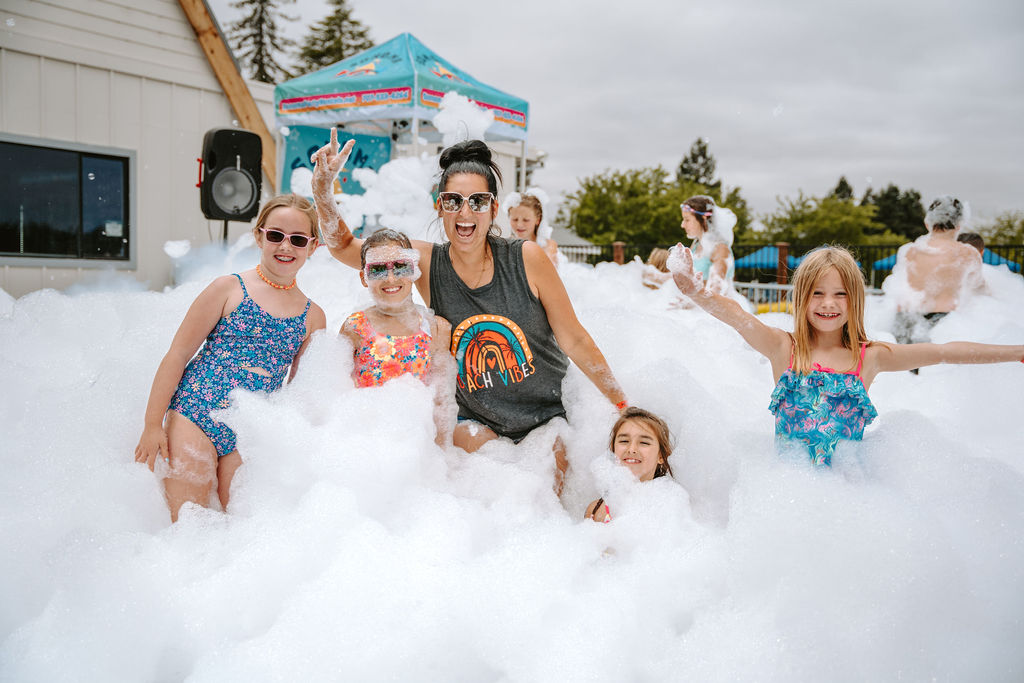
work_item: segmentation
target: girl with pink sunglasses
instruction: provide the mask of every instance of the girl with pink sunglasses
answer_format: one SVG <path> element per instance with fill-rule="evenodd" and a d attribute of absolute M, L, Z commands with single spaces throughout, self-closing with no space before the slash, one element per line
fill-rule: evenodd
<path fill-rule="evenodd" d="M 296 274 L 317 246 L 317 215 L 311 202 L 297 195 L 282 195 L 269 200 L 259 214 L 253 232 L 261 258 L 254 269 L 216 278 L 193 302 L 157 370 L 145 413 L 144 430 L 135 451 L 135 461 L 147 464 L 152 472 L 158 457 L 166 464 L 164 488 L 172 522 L 177 520 L 180 508 L 188 501 L 207 508 L 215 487 L 223 510 L 227 508 L 232 477 L 242 463 L 234 432 L 210 413 L 229 406 L 231 392 L 237 388 L 272 393 L 295 374 L 298 361 L 312 333 L 327 326 L 324 311 L 297 288 Z"/>

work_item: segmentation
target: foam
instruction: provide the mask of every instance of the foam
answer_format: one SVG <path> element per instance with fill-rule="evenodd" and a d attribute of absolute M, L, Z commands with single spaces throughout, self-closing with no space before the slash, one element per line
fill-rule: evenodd
<path fill-rule="evenodd" d="M 669 309 L 663 294 L 641 286 L 639 265 L 565 265 L 560 272 L 581 319 L 608 359 L 631 402 L 664 416 L 675 436 L 674 481 L 632 482 L 605 451 L 615 411 L 576 367 L 565 378 L 568 424 L 556 421 L 533 433 L 518 448 L 499 440 L 470 456 L 434 445 L 430 389 L 410 377 L 361 391 L 351 388 L 351 348 L 335 334 L 345 315 L 370 303 L 355 273 L 318 249 L 299 274 L 299 286 L 328 313 L 328 330 L 314 337 L 293 383 L 271 396 L 238 393 L 225 418 L 238 433 L 244 464 L 236 475 L 229 515 L 187 505 L 172 528 L 154 476 L 132 458 L 152 377 L 186 309 L 213 276 L 252 266 L 258 254 L 244 236 L 227 250 L 192 249 L 180 285 L 162 293 L 90 290 L 71 297 L 48 289 L 19 298 L 0 319 L 3 443 L 0 488 L 0 678 L 10 680 L 182 680 L 765 680 L 1016 680 L 1024 676 L 1024 544 L 1024 465 L 1020 458 L 1019 402 L 1024 365 L 945 366 L 880 376 L 870 392 L 881 414 L 859 446 L 842 450 L 832 471 L 779 460 L 773 447 L 770 368 L 734 331 L 700 311 Z M 957 337 L 1015 344 L 1024 339 L 1024 283 L 1003 269 L 985 269 L 998 294 L 976 298 L 933 328 L 938 342 Z M 553 495 L 550 445 L 558 433 L 568 442 L 571 467 L 562 504 Z M 583 523 L 584 506 L 600 494 L 610 501 L 614 523 Z M 869 332 L 885 334 L 880 300 L 870 299 L 867 312 Z M 764 320 L 787 326 L 790 317 L 775 313 Z"/>

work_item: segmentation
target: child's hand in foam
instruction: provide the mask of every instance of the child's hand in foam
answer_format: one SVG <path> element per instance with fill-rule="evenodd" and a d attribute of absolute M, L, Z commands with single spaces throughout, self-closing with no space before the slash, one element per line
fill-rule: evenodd
<path fill-rule="evenodd" d="M 691 296 L 703 289 L 703 277 L 701 273 L 694 271 L 691 251 L 678 242 L 671 250 L 666 264 L 679 290 L 686 295 Z"/>

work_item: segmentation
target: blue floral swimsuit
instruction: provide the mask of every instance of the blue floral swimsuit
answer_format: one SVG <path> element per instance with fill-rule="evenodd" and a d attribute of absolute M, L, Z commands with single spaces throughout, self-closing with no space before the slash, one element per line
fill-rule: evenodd
<path fill-rule="evenodd" d="M 790 365 L 780 378 L 773 392 L 769 408 L 776 417 L 776 440 L 780 447 L 795 442 L 802 444 L 807 448 L 812 464 L 830 466 L 833 453 L 841 439 L 860 441 L 866 426 L 878 415 L 869 398 L 860 376 L 867 343 L 861 349 L 859 362 L 854 373 L 841 373 L 814 363 L 811 372 L 802 375 L 793 371 L 791 358 Z"/>
<path fill-rule="evenodd" d="M 265 311 L 250 298 L 240 275 L 235 274 L 242 287 L 243 299 L 233 311 L 220 319 L 197 354 L 188 364 L 169 407 L 195 423 L 212 441 L 220 458 L 235 450 L 236 436 L 232 430 L 209 415 L 212 411 L 229 407 L 229 393 L 236 388 L 269 393 L 281 387 L 288 369 L 306 336 L 306 318 L 311 302 L 307 300 L 306 308 L 299 316 L 278 319 Z M 250 369 L 265 370 L 270 376 L 254 372 Z"/>

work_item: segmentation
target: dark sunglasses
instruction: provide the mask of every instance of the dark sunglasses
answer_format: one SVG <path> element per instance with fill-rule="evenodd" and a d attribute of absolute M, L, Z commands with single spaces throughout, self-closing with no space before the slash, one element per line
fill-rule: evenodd
<path fill-rule="evenodd" d="M 465 197 L 459 193 L 455 192 L 440 192 L 438 195 L 441 207 L 445 212 L 453 213 L 461 210 L 463 203 L 468 201 L 470 210 L 474 212 L 483 212 L 490 209 L 494 195 L 489 192 L 480 192 L 471 194 L 469 197 Z"/>
<path fill-rule="evenodd" d="M 416 264 L 408 260 L 399 260 L 395 261 L 370 263 L 365 266 L 364 271 L 365 275 L 368 280 L 384 280 L 388 278 L 389 271 L 393 272 L 395 278 L 413 278 L 416 270 Z"/>
<path fill-rule="evenodd" d="M 278 230 L 266 228 L 259 228 L 264 234 L 267 241 L 271 243 L 276 244 L 283 242 L 285 238 L 289 239 L 292 245 L 298 248 L 303 248 L 307 246 L 312 237 L 301 233 L 295 233 L 287 234 Z"/>

